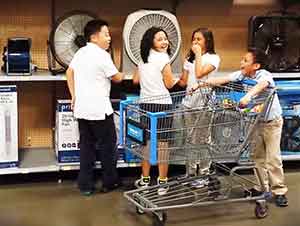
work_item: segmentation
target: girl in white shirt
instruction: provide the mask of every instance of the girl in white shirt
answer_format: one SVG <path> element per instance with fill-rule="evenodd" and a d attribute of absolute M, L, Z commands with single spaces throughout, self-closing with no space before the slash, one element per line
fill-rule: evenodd
<path fill-rule="evenodd" d="M 155 98 L 140 105 L 144 111 L 157 112 L 170 110 L 172 106 L 172 100 L 168 90 L 174 86 L 175 82 L 171 69 L 170 62 L 170 47 L 167 33 L 162 28 L 152 27 L 145 32 L 141 41 L 141 52 L 142 62 L 139 62 L 138 69 L 134 75 L 133 80 L 135 84 L 139 83 L 141 88 L 140 93 L 140 97 L 143 99 L 158 96 L 165 96 L 161 99 Z M 168 146 L 166 134 L 158 134 L 158 167 L 159 171 L 158 184 L 163 184 L 167 182 L 168 166 L 167 161 L 168 155 L 167 150 Z M 150 183 L 150 164 L 146 157 L 142 162 L 142 175 L 140 179 L 136 181 L 136 187 L 147 187 Z M 158 129 L 171 128 L 172 124 L 172 119 L 158 119 Z M 168 188 L 164 186 L 158 189 L 158 194 L 162 195 L 167 192 Z M 149 129 L 149 120 L 144 117 L 142 121 Z M 148 155 L 149 149 L 149 144 L 145 148 L 143 155 Z M 163 143 L 162 140 L 166 140 Z"/>
<path fill-rule="evenodd" d="M 212 31 L 206 28 L 199 28 L 194 30 L 192 34 L 192 39 L 191 48 L 184 63 L 183 70 L 180 80 L 178 83 L 180 86 L 185 87 L 186 85 L 187 90 L 191 90 L 193 86 L 199 81 L 205 81 L 208 77 L 212 75 L 218 70 L 220 62 L 220 57 L 216 53 L 214 49 L 214 40 Z"/>
<path fill-rule="evenodd" d="M 205 81 L 208 77 L 212 75 L 218 70 L 220 62 L 220 57 L 216 53 L 214 49 L 214 40 L 212 31 L 206 28 L 199 28 L 194 30 L 192 34 L 191 48 L 184 63 L 183 70 L 180 80 L 178 83 L 180 86 L 185 87 L 187 91 L 191 90 L 196 83 L 200 81 Z M 199 107 L 204 106 L 205 102 L 201 95 L 195 94 L 197 95 L 188 96 L 183 100 L 183 104 L 184 108 L 188 108 Z M 199 170 L 201 174 L 204 171 L 209 169 L 210 165 L 210 161 L 203 161 L 199 162 L 195 161 L 190 162 L 189 173 L 195 176 Z M 208 133 L 203 131 L 200 129 L 194 129 L 194 132 L 192 136 L 192 143 L 196 144 L 200 143 L 199 139 L 204 139 L 208 138 Z M 196 121 L 196 115 L 191 115 L 191 117 L 184 117 L 184 123 L 188 126 L 194 125 Z M 199 154 L 195 159 L 204 158 L 203 154 L 204 155 L 208 155 L 207 150 L 198 150 Z M 197 125 L 202 124 L 199 121 Z"/>

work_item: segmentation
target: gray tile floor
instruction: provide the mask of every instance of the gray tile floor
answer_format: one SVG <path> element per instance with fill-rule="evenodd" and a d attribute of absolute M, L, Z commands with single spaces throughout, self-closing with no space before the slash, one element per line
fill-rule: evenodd
<path fill-rule="evenodd" d="M 152 225 L 152 219 L 147 215 L 137 215 L 134 208 L 124 199 L 121 191 L 115 191 L 111 193 L 105 194 L 100 193 L 90 197 L 84 197 L 79 194 L 74 181 L 64 181 L 60 184 L 56 183 L 28 183 L 20 185 L 0 185 L 0 226 L 108 226 L 145 226 Z M 266 226 L 300 226 L 300 173 L 294 171 L 286 173 L 286 177 L 289 188 L 289 207 L 283 208 L 278 208 L 272 203 L 269 204 L 269 217 L 259 220 L 254 215 L 254 203 L 247 203 L 231 204 L 220 206 L 199 207 L 173 210 L 168 211 L 168 218 L 166 226 L 193 226 L 197 225 L 206 226 L 253 226 L 257 225 Z"/>

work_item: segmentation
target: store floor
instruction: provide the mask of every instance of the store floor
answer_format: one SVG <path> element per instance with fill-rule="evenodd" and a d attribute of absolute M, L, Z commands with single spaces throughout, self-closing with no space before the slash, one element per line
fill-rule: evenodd
<path fill-rule="evenodd" d="M 0 226 L 145 226 L 152 225 L 152 218 L 148 215 L 137 215 L 134 207 L 127 202 L 123 197 L 122 191 L 116 191 L 105 194 L 98 193 L 90 197 L 84 197 L 80 195 L 76 187 L 74 180 L 65 180 L 61 183 L 51 182 L 43 182 L 6 184 L 2 183 L 0 187 Z M 237 203 L 220 206 L 200 207 L 173 210 L 167 211 L 168 215 L 167 226 L 193 226 L 197 225 L 206 226 L 253 226 L 257 225 L 266 226 L 300 226 L 300 174 L 299 169 L 293 169 L 286 172 L 287 183 L 289 187 L 289 206 L 285 208 L 278 208 L 272 203 L 269 204 L 269 215 L 267 218 L 258 220 L 254 215 L 254 203 Z"/>

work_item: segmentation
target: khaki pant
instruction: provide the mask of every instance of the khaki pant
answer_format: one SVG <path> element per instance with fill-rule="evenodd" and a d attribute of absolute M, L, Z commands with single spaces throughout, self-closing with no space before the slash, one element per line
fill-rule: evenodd
<path fill-rule="evenodd" d="M 257 130 L 258 132 L 254 138 L 255 142 L 256 142 L 254 148 L 252 155 L 253 160 L 255 161 L 255 165 L 257 169 L 257 172 L 261 178 L 266 190 L 267 191 L 271 190 L 275 195 L 282 195 L 287 193 L 288 189 L 284 181 L 284 177 L 283 166 L 281 156 L 280 144 L 281 136 L 283 121 L 282 116 L 276 119 L 269 122 L 261 123 Z M 258 190 L 262 190 L 260 186 L 255 188 Z"/>

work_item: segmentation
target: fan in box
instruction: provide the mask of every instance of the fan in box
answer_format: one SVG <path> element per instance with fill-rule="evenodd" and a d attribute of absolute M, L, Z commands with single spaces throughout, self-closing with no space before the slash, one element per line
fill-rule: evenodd
<path fill-rule="evenodd" d="M 249 46 L 259 48 L 265 51 L 268 57 L 267 69 L 272 72 L 299 72 L 300 70 L 300 16 L 290 15 L 275 15 L 273 16 L 255 16 L 250 18 L 249 23 L 249 34 L 248 32 L 249 40 Z"/>
<path fill-rule="evenodd" d="M 77 11 L 73 11 L 68 13 L 57 20 L 57 22 L 50 34 L 48 45 L 50 46 L 51 54 L 49 50 L 48 52 L 49 66 L 49 70 L 54 74 L 60 73 L 65 71 L 72 59 L 77 50 L 82 47 L 86 45 L 86 41 L 84 37 L 84 28 L 87 23 L 92 20 L 96 18 L 96 17 L 87 12 Z M 55 61 L 59 63 L 59 64 L 63 68 L 59 69 L 54 69 L 55 63 L 53 63 L 52 56 L 54 57 Z"/>
<path fill-rule="evenodd" d="M 171 53 L 172 71 L 175 73 L 181 73 L 181 65 L 179 53 L 180 49 L 181 41 L 181 35 L 179 25 L 177 20 L 175 16 L 167 11 L 159 10 L 139 10 L 129 15 L 126 20 L 123 31 L 123 41 L 122 66 L 122 71 L 128 74 L 132 74 L 137 64 L 141 61 L 140 50 L 140 45 L 142 37 L 146 30 L 154 26 L 163 28 L 166 32 L 170 41 Z"/>

